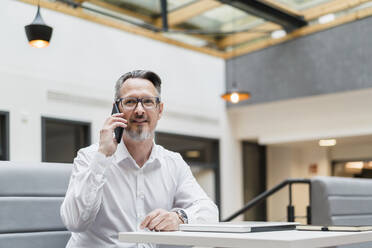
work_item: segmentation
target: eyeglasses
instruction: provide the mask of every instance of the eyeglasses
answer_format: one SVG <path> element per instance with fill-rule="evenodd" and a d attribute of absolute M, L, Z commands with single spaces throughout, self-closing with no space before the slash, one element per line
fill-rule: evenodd
<path fill-rule="evenodd" d="M 155 108 L 160 101 L 160 98 L 158 97 L 145 97 L 141 98 L 133 97 L 127 97 L 123 98 L 119 98 L 117 101 L 122 105 L 123 109 L 128 110 L 135 110 L 140 101 L 143 107 L 144 108 L 150 110 Z"/>

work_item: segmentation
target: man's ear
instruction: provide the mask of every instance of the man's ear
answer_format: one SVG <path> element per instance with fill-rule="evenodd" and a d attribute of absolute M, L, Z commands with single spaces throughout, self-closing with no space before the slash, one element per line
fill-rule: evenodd
<path fill-rule="evenodd" d="M 159 110 L 158 121 L 162 116 L 164 106 L 164 104 L 165 103 L 161 102 L 159 104 Z"/>

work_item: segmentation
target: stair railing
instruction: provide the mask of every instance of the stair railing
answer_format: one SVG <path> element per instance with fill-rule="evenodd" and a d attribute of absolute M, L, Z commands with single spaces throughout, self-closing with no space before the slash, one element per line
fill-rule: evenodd
<path fill-rule="evenodd" d="M 264 192 L 260 194 L 251 200 L 242 208 L 234 213 L 226 219 L 222 220 L 223 222 L 230 221 L 247 211 L 258 204 L 265 200 L 270 196 L 277 192 L 283 188 L 288 185 L 289 187 L 289 204 L 287 207 L 287 222 L 295 222 L 295 209 L 292 203 L 292 184 L 309 184 L 309 204 L 307 207 L 306 212 L 307 224 L 311 224 L 311 179 L 304 179 L 298 178 L 300 179 L 287 179 L 282 182 L 271 189 Z"/>

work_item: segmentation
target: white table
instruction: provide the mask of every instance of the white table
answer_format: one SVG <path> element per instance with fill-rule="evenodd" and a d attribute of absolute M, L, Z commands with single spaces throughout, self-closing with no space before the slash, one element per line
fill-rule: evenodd
<path fill-rule="evenodd" d="M 211 247 L 233 247 L 244 248 L 248 247 L 271 248 L 303 248 L 326 247 L 339 245 L 359 243 L 372 241 L 372 231 L 366 232 L 344 232 L 310 231 L 303 231 L 292 230 L 288 231 L 265 232 L 247 233 L 223 233 L 201 232 L 183 232 L 179 231 L 173 232 L 119 232 L 119 241 L 133 243 L 150 243 L 172 245 L 185 245 Z"/>

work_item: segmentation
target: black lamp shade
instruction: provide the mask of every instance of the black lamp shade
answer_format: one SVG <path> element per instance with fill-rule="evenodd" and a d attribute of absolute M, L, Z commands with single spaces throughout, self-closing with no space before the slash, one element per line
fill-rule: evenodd
<path fill-rule="evenodd" d="M 52 32 L 53 29 L 50 26 L 38 24 L 31 24 L 26 26 L 25 25 L 25 29 L 27 37 L 30 42 L 34 40 L 43 40 L 49 42 L 51 38 Z"/>
<path fill-rule="evenodd" d="M 48 46 L 52 35 L 53 28 L 45 24 L 40 14 L 40 7 L 38 6 L 37 14 L 36 14 L 35 18 L 32 23 L 26 26 L 25 27 L 26 36 L 27 36 L 30 45 L 36 47 L 40 48 Z"/>

